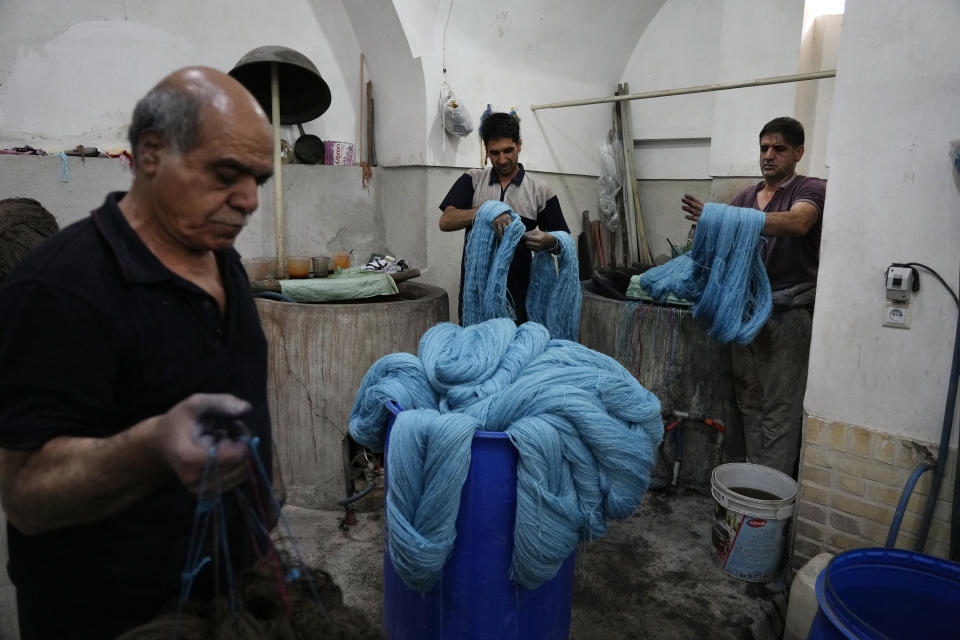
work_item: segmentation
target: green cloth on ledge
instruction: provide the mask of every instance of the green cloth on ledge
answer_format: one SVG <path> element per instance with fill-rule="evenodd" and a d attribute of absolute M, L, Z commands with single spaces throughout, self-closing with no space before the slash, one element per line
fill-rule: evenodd
<path fill-rule="evenodd" d="M 627 299 L 649 302 L 657 302 L 642 286 L 639 282 L 640 275 L 631 276 L 629 285 L 625 295 Z M 693 302 L 679 298 L 672 293 L 668 293 L 665 299 L 659 302 L 663 304 L 668 304 L 678 306 L 692 306 Z"/>
<path fill-rule="evenodd" d="M 358 299 L 384 295 L 394 295 L 398 293 L 398 288 L 393 278 L 388 274 L 366 271 L 359 267 L 342 270 L 326 278 L 294 279 L 285 279 L 279 280 L 282 294 L 300 303 L 337 301 Z"/>

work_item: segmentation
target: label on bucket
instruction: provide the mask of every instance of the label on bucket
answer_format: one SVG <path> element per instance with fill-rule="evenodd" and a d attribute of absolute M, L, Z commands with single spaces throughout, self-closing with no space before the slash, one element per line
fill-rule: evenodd
<path fill-rule="evenodd" d="M 734 577 L 750 581 L 767 581 L 773 578 L 780 569 L 788 520 L 770 520 L 733 511 L 717 503 L 714 509 L 715 515 L 712 533 L 712 539 L 716 561 L 723 570 Z"/>

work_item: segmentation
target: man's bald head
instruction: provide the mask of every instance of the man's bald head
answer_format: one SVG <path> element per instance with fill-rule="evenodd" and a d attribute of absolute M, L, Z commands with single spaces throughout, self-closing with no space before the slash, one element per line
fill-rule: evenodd
<path fill-rule="evenodd" d="M 197 135 L 203 119 L 212 113 L 224 117 L 253 114 L 268 127 L 268 121 L 260 106 L 250 93 L 235 79 L 224 73 L 210 67 L 188 67 L 176 71 L 165 77 L 136 104 L 128 134 L 135 165 L 141 135 L 148 130 L 156 131 L 164 138 L 172 151 L 181 155 L 193 149 L 197 142 Z"/>

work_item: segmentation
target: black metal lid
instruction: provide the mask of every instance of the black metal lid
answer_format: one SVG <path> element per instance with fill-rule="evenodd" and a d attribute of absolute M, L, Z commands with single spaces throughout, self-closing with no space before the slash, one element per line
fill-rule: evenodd
<path fill-rule="evenodd" d="M 271 85 L 270 64 L 278 63 L 280 124 L 289 125 L 311 121 L 323 114 L 330 106 L 331 94 L 328 86 L 319 73 L 315 65 L 304 55 L 287 47 L 277 46 L 263 46 L 252 50 L 243 56 L 229 74 L 246 87 L 257 100 L 269 118 L 271 118 Z"/>

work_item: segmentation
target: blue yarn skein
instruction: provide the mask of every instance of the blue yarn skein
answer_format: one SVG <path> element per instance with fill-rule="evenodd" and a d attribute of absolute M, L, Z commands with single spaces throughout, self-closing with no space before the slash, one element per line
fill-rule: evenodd
<path fill-rule="evenodd" d="M 476 403 L 505 389 L 516 380 L 523 368 L 546 348 L 551 336 L 542 325 L 527 322 L 517 328 L 510 319 L 500 318 L 463 328 L 448 323 L 437 325 L 421 340 L 419 354 L 430 383 L 441 395 L 439 405 L 441 411 L 454 411 Z"/>
<path fill-rule="evenodd" d="M 750 343 L 765 323 L 772 310 L 772 297 L 769 281 L 760 251 L 765 214 L 759 210 L 709 203 L 704 206 L 690 252 L 677 257 L 663 265 L 649 269 L 639 277 L 639 282 L 654 299 L 663 301 L 668 293 L 693 302 L 692 315 L 709 323 L 708 336 L 720 342 Z"/>
<path fill-rule="evenodd" d="M 539 251 L 535 253 L 532 262 L 530 283 L 526 303 L 528 318 L 532 321 L 545 325 L 553 338 L 577 341 L 579 337 L 579 325 L 582 294 L 579 278 L 579 266 L 575 243 L 569 233 L 555 230 L 552 234 L 558 239 L 560 249 L 556 265 L 552 253 L 548 251 Z"/>
<path fill-rule="evenodd" d="M 390 413 L 384 404 L 389 400 L 397 401 L 404 409 L 438 408 L 438 396 L 431 386 L 421 360 L 412 354 L 400 352 L 384 356 L 370 367 L 361 382 L 362 395 L 358 392 L 350 414 L 349 431 L 354 440 L 373 451 L 380 452 L 384 450 L 385 427 Z"/>
<path fill-rule="evenodd" d="M 389 552 L 395 569 L 412 589 L 427 591 L 433 586 L 452 550 L 456 534 L 454 526 L 460 503 L 460 492 L 468 473 L 471 451 L 470 444 L 478 425 L 475 419 L 463 414 L 451 413 L 443 414 L 430 410 L 402 411 L 395 420 L 387 459 L 389 475 L 386 505 L 390 541 Z"/>
<path fill-rule="evenodd" d="M 479 207 L 471 230 L 467 238 L 463 288 L 463 325 L 468 326 L 494 318 L 505 317 L 515 319 L 516 315 L 511 302 L 507 300 L 506 279 L 516 246 L 525 232 L 525 227 L 518 215 L 502 202 L 490 200 Z M 498 244 L 492 222 L 503 213 L 510 213 L 511 220 Z"/>
<path fill-rule="evenodd" d="M 388 536 L 395 568 L 409 587 L 425 592 L 435 584 L 453 547 L 459 498 L 469 463 L 472 435 L 475 430 L 505 431 L 518 451 L 516 524 L 510 578 L 531 590 L 554 576 L 580 540 L 596 539 L 606 534 L 606 519 L 622 519 L 632 514 L 648 487 L 655 452 L 663 433 L 659 401 L 614 360 L 571 341 L 549 339 L 545 327 L 531 321 L 517 328 L 509 319 L 494 319 L 471 327 L 440 324 L 425 332 L 419 347 L 419 366 L 409 354 L 386 355 L 371 368 L 358 391 L 351 416 L 350 433 L 360 443 L 375 449 L 382 447 L 387 417 L 374 406 L 388 398 L 414 408 L 403 411 L 394 422 L 388 456 Z M 429 390 L 410 388 L 414 385 L 430 386 Z"/>
<path fill-rule="evenodd" d="M 508 298 L 506 280 L 515 251 L 525 232 L 525 227 L 519 216 L 502 202 L 490 200 L 480 206 L 466 244 L 463 291 L 463 326 L 469 326 L 494 318 L 516 318 L 516 312 Z M 553 231 L 561 249 L 556 262 L 551 251 L 536 251 L 532 259 L 530 282 L 526 302 L 528 318 L 547 327 L 550 335 L 554 338 L 577 340 L 579 336 L 579 320 L 582 295 L 578 276 L 579 268 L 575 243 L 568 232 Z M 498 244 L 491 222 L 503 213 L 510 213 L 511 221 Z"/>

